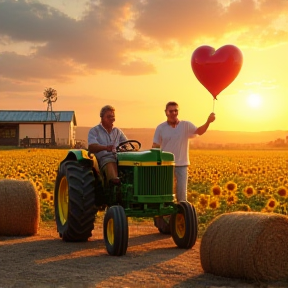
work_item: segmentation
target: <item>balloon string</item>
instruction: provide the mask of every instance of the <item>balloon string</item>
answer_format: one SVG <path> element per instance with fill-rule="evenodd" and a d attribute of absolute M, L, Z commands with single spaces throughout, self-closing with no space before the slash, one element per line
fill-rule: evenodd
<path fill-rule="evenodd" d="M 214 114 L 215 102 L 215 98 L 213 98 L 213 111 L 212 111 Z"/>

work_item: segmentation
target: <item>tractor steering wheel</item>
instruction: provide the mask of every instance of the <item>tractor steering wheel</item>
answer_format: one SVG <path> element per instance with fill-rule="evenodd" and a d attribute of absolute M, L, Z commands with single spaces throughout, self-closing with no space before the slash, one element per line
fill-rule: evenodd
<path fill-rule="evenodd" d="M 127 152 L 138 151 L 141 147 L 141 143 L 139 141 L 135 140 L 129 140 L 119 143 L 119 144 L 116 148 L 116 152 Z"/>

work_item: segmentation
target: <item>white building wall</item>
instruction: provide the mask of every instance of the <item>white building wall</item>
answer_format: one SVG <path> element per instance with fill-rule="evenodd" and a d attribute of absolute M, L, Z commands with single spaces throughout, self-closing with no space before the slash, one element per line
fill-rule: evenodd
<path fill-rule="evenodd" d="M 75 137 L 73 131 L 74 131 L 74 127 L 73 122 L 54 122 L 54 126 L 55 140 L 57 145 L 68 145 L 73 148 L 75 141 Z M 44 124 L 19 124 L 19 139 L 22 139 L 26 137 L 31 138 L 44 138 Z M 51 138 L 51 124 L 47 122 L 46 127 L 46 138 Z"/>
<path fill-rule="evenodd" d="M 59 145 L 71 145 L 70 126 L 70 122 L 58 122 L 54 124 L 55 140 L 58 146 Z"/>
<path fill-rule="evenodd" d="M 19 138 L 22 139 L 28 136 L 28 138 L 44 138 L 44 124 L 19 124 Z M 51 124 L 46 124 L 46 138 L 51 138 Z"/>
<path fill-rule="evenodd" d="M 19 124 L 19 138 L 22 139 L 28 136 L 28 138 L 44 138 L 44 129 L 43 124 Z M 46 137 L 49 138 L 51 137 L 49 136 L 47 136 L 47 131 L 46 133 Z M 49 133 L 48 135 L 50 135 Z"/>

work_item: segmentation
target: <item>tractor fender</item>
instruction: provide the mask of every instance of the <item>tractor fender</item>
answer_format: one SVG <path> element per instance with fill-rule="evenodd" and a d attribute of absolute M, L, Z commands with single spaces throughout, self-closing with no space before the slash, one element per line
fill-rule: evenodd
<path fill-rule="evenodd" d="M 69 150 L 67 155 L 60 163 L 60 167 L 64 162 L 71 161 L 76 161 L 80 163 L 89 163 L 94 169 L 99 176 L 100 172 L 100 171 L 97 159 L 93 153 L 89 153 L 87 150 L 83 149 L 72 149 L 70 150 Z"/>

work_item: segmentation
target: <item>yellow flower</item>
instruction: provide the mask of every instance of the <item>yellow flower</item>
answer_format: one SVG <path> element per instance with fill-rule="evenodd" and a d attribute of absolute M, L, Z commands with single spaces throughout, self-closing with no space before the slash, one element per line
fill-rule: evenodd
<path fill-rule="evenodd" d="M 209 203 L 209 199 L 210 197 L 209 195 L 201 194 L 200 194 L 198 202 L 200 207 L 201 209 L 202 207 L 202 209 L 207 207 Z"/>
<path fill-rule="evenodd" d="M 43 192 L 40 194 L 40 198 L 43 199 L 43 200 L 48 198 L 48 193 L 47 192 Z"/>
<path fill-rule="evenodd" d="M 228 191 L 232 191 L 233 192 L 237 190 L 237 184 L 236 183 L 232 181 L 228 181 L 225 186 L 225 187 Z"/>
<path fill-rule="evenodd" d="M 228 205 L 230 205 L 234 204 L 238 201 L 238 197 L 232 194 L 230 195 L 228 195 L 226 200 Z"/>
<path fill-rule="evenodd" d="M 243 211 L 250 212 L 251 210 L 250 206 L 246 204 L 242 204 L 240 205 L 238 210 L 241 211 Z"/>
<path fill-rule="evenodd" d="M 219 201 L 216 199 L 212 199 L 214 200 L 210 201 L 209 206 L 210 207 L 208 208 L 215 209 L 219 207 Z"/>
<path fill-rule="evenodd" d="M 278 206 L 278 202 L 273 198 L 270 198 L 267 203 L 265 207 L 268 211 L 272 211 Z"/>
<path fill-rule="evenodd" d="M 256 192 L 253 186 L 249 186 L 245 187 L 245 188 L 243 192 L 245 196 L 249 198 L 254 195 L 255 195 Z"/>
<path fill-rule="evenodd" d="M 222 192 L 222 190 L 220 186 L 218 185 L 214 185 L 211 189 L 212 194 L 215 196 L 220 196 Z"/>
<path fill-rule="evenodd" d="M 286 187 L 282 186 L 278 188 L 277 191 L 278 195 L 285 198 L 288 196 L 288 191 Z"/>

